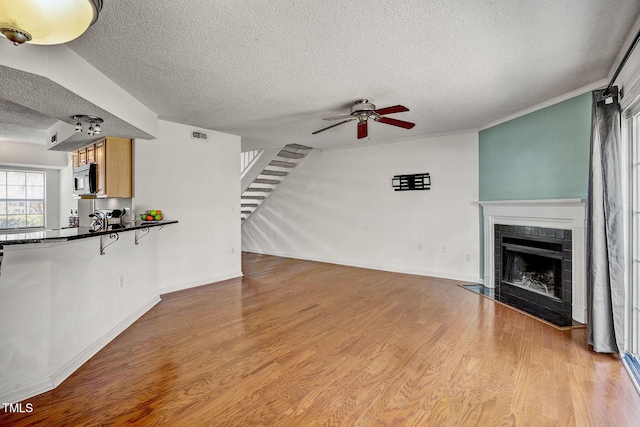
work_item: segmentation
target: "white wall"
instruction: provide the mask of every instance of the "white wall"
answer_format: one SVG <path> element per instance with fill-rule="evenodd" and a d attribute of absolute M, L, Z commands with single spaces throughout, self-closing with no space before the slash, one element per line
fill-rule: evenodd
<path fill-rule="evenodd" d="M 135 246 L 135 231 L 120 233 L 119 239 L 105 249 L 105 255 L 100 255 L 100 236 L 59 243 L 43 244 L 5 245 L 0 279 L 0 402 L 16 402 L 51 389 L 65 379 L 105 345 L 159 301 L 157 289 L 158 277 L 157 245 L 158 227 L 153 227 L 147 235 Z M 112 242 L 106 235 L 104 244 Z"/>
<path fill-rule="evenodd" d="M 61 169 L 67 167 L 69 153 L 53 151 L 48 151 L 45 145 L 29 143 L 0 140 L 0 163 L 7 165 L 32 166 L 38 167 L 43 166 L 50 168 Z"/>
<path fill-rule="evenodd" d="M 106 343 L 115 336 L 113 331 L 120 332 L 157 302 L 158 261 L 155 256 L 158 247 L 157 238 L 160 234 L 157 227 L 153 227 L 148 234 L 135 246 L 135 231 L 120 233 L 117 242 L 105 237 L 105 244 L 113 243 L 104 249 L 105 255 L 100 255 L 100 237 L 95 237 L 51 245 L 49 258 L 50 262 L 51 298 L 50 367 L 54 387 L 84 362 L 83 353 L 94 346 L 96 351 L 101 347 L 95 341 Z M 12 249 L 28 253 L 32 245 L 15 245 Z"/>
<path fill-rule="evenodd" d="M 385 270 L 479 282 L 478 133 L 472 133 L 426 138 L 386 144 L 352 148 L 313 152 L 242 226 L 243 250 Z M 394 174 L 431 173 L 432 190 L 395 192 L 389 183 Z"/>
<path fill-rule="evenodd" d="M 159 286 L 160 294 L 241 276 L 239 211 L 240 199 L 240 137 L 223 133 L 207 130 L 208 140 L 191 139 L 191 130 L 204 131 L 189 126 L 160 120 L 158 124 L 157 139 L 148 141 L 137 139 L 134 144 L 134 193 L 136 214 L 149 209 L 162 209 L 166 219 L 176 219 L 180 224 L 164 227 L 158 234 Z"/>
<path fill-rule="evenodd" d="M 73 191 L 74 186 L 73 171 L 73 165 L 70 153 L 65 153 L 69 159 L 67 166 L 59 171 L 60 178 L 59 183 L 59 227 L 68 227 L 68 218 L 70 213 L 70 209 L 76 210 L 78 207 L 78 200 L 74 198 Z M 52 222 L 49 228 L 56 228 Z"/>
<path fill-rule="evenodd" d="M 51 387 L 49 363 L 50 363 L 50 338 L 51 320 L 50 251 L 47 246 L 38 245 L 20 245 L 25 247 L 30 246 L 30 251 L 18 250 L 6 245 L 1 269 L 0 282 L 0 394 L 4 402 L 15 402 L 26 396 L 33 395 Z"/>

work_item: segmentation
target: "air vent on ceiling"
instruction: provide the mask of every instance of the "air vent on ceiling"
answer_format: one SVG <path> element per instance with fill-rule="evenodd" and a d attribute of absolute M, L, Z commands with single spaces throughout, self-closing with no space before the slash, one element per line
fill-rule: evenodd
<path fill-rule="evenodd" d="M 207 140 L 208 138 L 207 134 L 202 132 L 194 131 L 193 130 L 191 135 L 192 139 L 200 139 Z"/>

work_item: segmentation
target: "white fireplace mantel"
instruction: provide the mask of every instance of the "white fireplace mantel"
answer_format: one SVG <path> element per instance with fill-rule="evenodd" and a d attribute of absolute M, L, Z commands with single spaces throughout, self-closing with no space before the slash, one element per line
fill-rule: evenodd
<path fill-rule="evenodd" d="M 494 228 L 495 224 L 539 227 L 572 230 L 572 314 L 573 320 L 586 324 L 586 199 L 553 199 L 551 200 L 518 200 L 496 201 L 483 201 L 478 203 L 483 207 L 484 227 L 484 285 L 491 288 L 495 287 L 495 265 Z"/>

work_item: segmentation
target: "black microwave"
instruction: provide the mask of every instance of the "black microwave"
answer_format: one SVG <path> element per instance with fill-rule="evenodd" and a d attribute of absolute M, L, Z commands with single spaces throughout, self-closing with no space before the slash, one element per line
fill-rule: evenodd
<path fill-rule="evenodd" d="M 74 169 L 73 173 L 74 179 L 74 195 L 80 196 L 91 195 L 95 195 L 97 191 L 97 171 L 96 164 L 88 164 Z"/>

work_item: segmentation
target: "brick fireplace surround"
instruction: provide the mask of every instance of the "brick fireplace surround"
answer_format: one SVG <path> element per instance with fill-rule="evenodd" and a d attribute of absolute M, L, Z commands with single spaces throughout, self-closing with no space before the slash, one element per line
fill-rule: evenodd
<path fill-rule="evenodd" d="M 552 200 L 486 201 L 479 202 L 483 209 L 484 225 L 483 245 L 484 251 L 484 286 L 490 288 L 495 287 L 495 245 L 494 232 L 496 224 L 535 227 L 553 228 L 572 231 L 572 320 L 586 324 L 586 199 L 554 199 Z"/>

